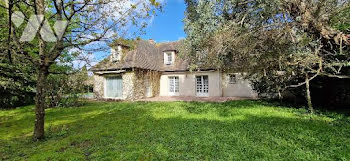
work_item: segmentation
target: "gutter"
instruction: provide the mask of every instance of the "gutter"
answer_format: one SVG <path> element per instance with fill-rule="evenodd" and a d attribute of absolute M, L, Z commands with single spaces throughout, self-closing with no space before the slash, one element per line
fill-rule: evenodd
<path fill-rule="evenodd" d="M 116 71 L 104 71 L 96 72 L 94 73 L 100 75 L 107 74 L 117 74 L 126 72 L 126 70 L 118 70 Z"/>

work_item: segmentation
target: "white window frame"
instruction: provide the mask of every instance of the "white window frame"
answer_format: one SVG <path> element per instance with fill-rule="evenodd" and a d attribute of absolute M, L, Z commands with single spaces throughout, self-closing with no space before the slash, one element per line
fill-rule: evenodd
<path fill-rule="evenodd" d="M 174 64 L 175 60 L 175 51 L 168 51 L 164 52 L 164 64 L 166 65 L 170 65 Z"/>
<path fill-rule="evenodd" d="M 179 92 L 180 88 L 179 85 L 180 87 L 179 81 L 180 83 L 179 76 L 168 76 L 168 88 L 169 96 L 179 96 Z M 171 83 L 173 80 L 174 86 L 173 84 L 174 88 L 172 92 L 171 90 Z M 176 81 L 177 78 L 177 83 Z"/>
<path fill-rule="evenodd" d="M 209 75 L 196 75 L 195 78 L 195 86 L 196 96 L 199 97 L 209 97 L 209 89 L 210 91 L 209 82 Z M 197 86 L 198 87 L 197 77 L 200 77 L 201 79 L 201 86 L 202 84 L 201 91 L 203 92 L 198 92 Z M 202 91 L 204 90 L 204 77 L 207 77 L 208 78 L 208 82 L 207 86 L 208 86 L 207 92 Z"/>

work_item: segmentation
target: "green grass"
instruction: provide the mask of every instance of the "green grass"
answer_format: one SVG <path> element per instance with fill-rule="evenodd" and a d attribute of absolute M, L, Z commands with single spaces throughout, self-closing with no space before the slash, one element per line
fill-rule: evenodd
<path fill-rule="evenodd" d="M 319 115 L 309 115 L 302 109 L 298 109 L 279 107 L 260 101 L 234 101 L 225 103 L 198 103 L 194 102 L 188 103 L 181 102 L 159 103 L 91 102 L 84 107 L 48 109 L 46 116 L 46 140 L 38 142 L 31 141 L 34 118 L 33 106 L 29 106 L 12 110 L 0 110 L 0 160 L 134 160 L 350 160 L 350 121 L 349 117 L 335 114 Z"/>

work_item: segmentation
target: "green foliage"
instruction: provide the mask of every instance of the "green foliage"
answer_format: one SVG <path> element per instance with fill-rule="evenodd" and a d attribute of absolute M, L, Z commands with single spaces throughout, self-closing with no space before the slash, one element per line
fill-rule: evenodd
<path fill-rule="evenodd" d="M 9 30 L 8 23 L 9 22 L 8 15 L 8 11 L 0 6 L 0 97 L 0 108 L 12 108 L 25 105 L 34 103 L 34 99 L 36 82 L 35 83 L 36 75 L 36 69 L 32 63 L 22 54 L 18 52 L 17 48 L 13 46 L 16 42 L 11 38 L 9 45 L 8 43 Z M 26 44 L 27 45 L 22 46 L 27 49 L 29 54 L 32 55 L 38 50 Z M 21 5 L 17 5 L 12 9 L 15 11 L 20 9 L 24 12 L 29 12 L 29 9 L 25 8 Z M 10 47 L 11 62 L 9 59 L 8 49 L 8 44 Z M 24 29 L 25 25 L 22 25 L 15 29 Z M 20 33 L 15 32 L 16 36 L 21 37 Z"/>
<path fill-rule="evenodd" d="M 84 67 L 82 71 L 72 69 L 66 66 L 58 66 L 52 66 L 52 68 L 55 68 L 55 71 L 61 71 L 62 74 L 50 74 L 48 78 L 48 82 L 46 95 L 46 100 L 48 107 L 64 107 L 79 106 L 83 105 L 83 102 L 79 100 L 86 91 L 88 85 L 87 83 L 88 77 L 86 67 Z"/>
<path fill-rule="evenodd" d="M 14 1 L 10 0 L 14 3 L 15 8 L 9 7 L 8 11 L 11 12 L 24 10 L 25 20 L 23 24 L 28 24 L 29 17 L 35 14 L 44 15 L 44 25 L 48 20 L 50 31 L 53 24 L 61 20 L 67 22 L 67 27 L 63 26 L 58 27 L 63 30 L 58 35 L 62 35 L 62 37 L 56 37 L 55 41 L 45 41 L 46 35 L 42 35 L 42 29 L 38 34 L 34 34 L 36 38 L 32 41 L 28 42 L 20 42 L 20 36 L 12 36 L 12 39 L 7 41 L 10 44 L 8 48 L 25 56 L 24 59 L 34 63 L 38 73 L 37 77 L 36 98 L 36 116 L 34 130 L 34 138 L 39 139 L 44 138 L 44 125 L 45 107 L 47 107 L 46 100 L 49 93 L 64 94 L 61 98 L 72 97 L 66 94 L 66 90 L 53 91 L 47 90 L 47 77 L 51 71 L 49 71 L 51 64 L 60 63 L 58 59 L 62 53 L 66 52 L 72 49 L 81 49 L 93 51 L 97 49 L 101 49 L 101 45 L 91 45 L 95 42 L 112 40 L 125 34 L 126 30 L 136 34 L 139 30 L 141 33 L 147 25 L 147 19 L 152 17 L 156 10 L 160 8 L 160 3 L 153 1 L 141 1 L 137 3 L 127 5 L 125 1 L 106 0 L 90 1 L 84 1 L 78 2 L 73 0 L 63 1 L 48 1 L 44 0 L 30 1 Z M 67 81 L 65 78 L 59 79 L 51 78 L 51 89 L 55 89 L 60 88 L 54 83 L 61 83 Z M 25 30 L 21 27 L 11 29 L 17 34 L 22 34 Z M 5 7 L 0 7 L 1 15 L 1 19 L 0 24 L 7 21 L 3 21 L 2 11 L 6 10 Z M 0 47 L 1 58 L 3 56 L 3 44 L 1 40 Z M 73 101 L 65 99 L 65 105 L 69 104 Z M 74 87 L 74 83 L 70 83 L 68 86 Z M 53 94 L 49 96 L 56 98 Z M 76 97 L 76 92 L 72 94 Z M 5 27 L 2 24 L 0 28 Z M 5 25 L 8 29 L 11 27 Z M 2 32 L 0 36 L 4 36 Z M 4 17 L 9 17 L 10 14 Z M 77 82 L 82 84 L 84 82 Z M 68 81 L 71 81 L 69 77 Z"/>
<path fill-rule="evenodd" d="M 310 1 L 298 0 L 292 1 L 276 0 L 246 1 L 233 0 L 223 1 L 210 1 L 186 0 L 187 8 L 185 21 L 185 30 L 188 36 L 185 41 L 183 52 L 191 57 L 191 67 L 196 68 L 203 66 L 220 69 L 230 72 L 242 72 L 247 73 L 246 77 L 252 81 L 254 86 L 257 91 L 263 94 L 273 94 L 280 93 L 292 87 L 301 87 L 306 80 L 306 77 L 314 78 L 320 75 L 334 77 L 338 76 L 343 77 L 348 77 L 349 68 L 346 68 L 350 61 L 350 46 L 349 35 L 346 27 L 350 18 L 349 11 L 349 1 L 339 2 L 334 0 L 316 1 Z"/>
<path fill-rule="evenodd" d="M 346 32 L 350 32 L 350 18 L 349 20 L 350 14 L 350 5 L 347 5 L 342 9 L 332 15 L 331 19 L 331 23 L 332 27 L 333 27 L 339 30 Z"/>
<path fill-rule="evenodd" d="M 4 60 L 0 64 L 0 96 L 1 94 L 0 100 L 1 108 L 11 108 L 33 103 L 34 102 L 35 88 L 36 83 L 35 82 L 35 69 L 29 64 L 24 65 L 22 64 L 10 64 Z"/>
<path fill-rule="evenodd" d="M 2 126 L 0 130 L 0 159 L 25 160 L 80 160 L 347 160 L 350 156 L 350 118 L 342 115 L 329 113 L 314 115 L 308 115 L 307 110 L 281 107 L 259 101 L 236 101 L 223 103 L 204 103 L 192 102 L 150 103 L 138 102 L 134 103 L 120 102 L 92 102 L 83 107 L 77 108 L 56 108 L 47 110 L 46 121 L 47 137 L 45 141 L 37 142 L 31 141 L 32 130 L 34 115 L 32 106 L 12 110 L 0 111 L 0 115 Z"/>
<path fill-rule="evenodd" d="M 111 43 L 110 47 L 111 45 L 112 47 L 117 45 L 119 44 L 124 45 L 130 48 L 128 49 L 130 50 L 134 50 L 136 46 L 136 40 L 132 39 L 128 39 L 120 38 L 115 40 Z"/>
<path fill-rule="evenodd" d="M 149 0 L 153 6 L 154 5 L 156 7 L 160 7 L 161 3 L 160 5 L 160 2 L 155 1 L 157 0 Z"/>

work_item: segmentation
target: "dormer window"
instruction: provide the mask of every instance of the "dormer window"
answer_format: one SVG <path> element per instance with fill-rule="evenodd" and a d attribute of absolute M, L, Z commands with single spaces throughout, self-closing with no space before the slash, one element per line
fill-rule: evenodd
<path fill-rule="evenodd" d="M 171 63 L 173 58 L 172 57 L 172 53 L 166 53 L 167 55 L 167 62 L 170 62 Z"/>
<path fill-rule="evenodd" d="M 169 65 L 174 64 L 175 60 L 175 51 L 168 51 L 164 52 L 164 63 L 165 65 Z"/>
<path fill-rule="evenodd" d="M 117 62 L 120 61 L 122 52 L 122 48 L 119 44 L 117 47 L 117 50 L 116 50 L 113 48 L 111 48 L 112 60 L 113 62 Z"/>

